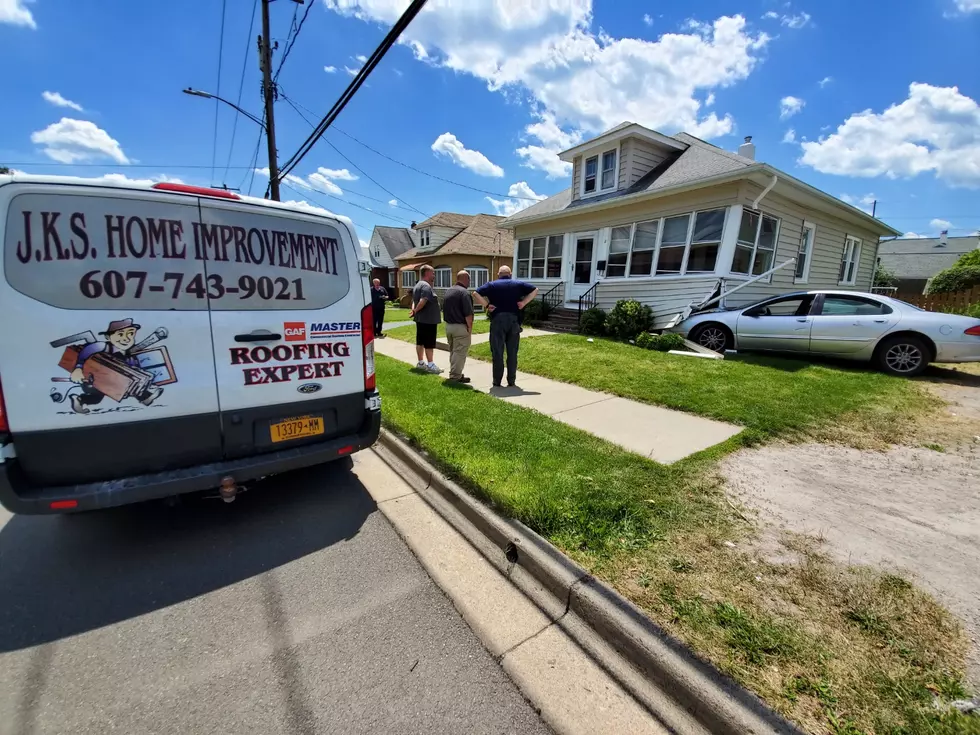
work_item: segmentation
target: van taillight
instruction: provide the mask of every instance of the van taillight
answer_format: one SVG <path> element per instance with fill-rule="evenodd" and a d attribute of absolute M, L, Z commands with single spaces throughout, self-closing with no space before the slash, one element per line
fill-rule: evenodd
<path fill-rule="evenodd" d="M 9 426 L 3 395 L 2 383 L 0 383 L 0 431 L 5 432 L 9 431 Z"/>
<path fill-rule="evenodd" d="M 362 338 L 364 369 L 364 391 L 372 391 L 376 389 L 374 334 L 372 305 L 370 303 L 362 309 L 361 316 Z"/>

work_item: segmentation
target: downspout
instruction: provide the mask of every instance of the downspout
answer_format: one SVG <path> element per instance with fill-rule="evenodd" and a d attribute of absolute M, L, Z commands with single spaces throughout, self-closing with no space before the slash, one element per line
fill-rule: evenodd
<path fill-rule="evenodd" d="M 778 175 L 773 174 L 771 182 L 767 185 L 756 199 L 755 199 L 752 205 L 753 210 L 758 210 L 761 202 L 775 186 L 778 180 Z"/>

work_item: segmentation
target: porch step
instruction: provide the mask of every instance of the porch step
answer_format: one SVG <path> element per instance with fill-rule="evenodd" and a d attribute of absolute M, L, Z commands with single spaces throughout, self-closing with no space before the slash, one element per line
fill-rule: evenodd
<path fill-rule="evenodd" d="M 557 307 L 551 311 L 546 319 L 538 323 L 541 328 L 559 332 L 574 333 L 578 332 L 578 313 L 577 309 L 571 309 L 563 307 Z"/>

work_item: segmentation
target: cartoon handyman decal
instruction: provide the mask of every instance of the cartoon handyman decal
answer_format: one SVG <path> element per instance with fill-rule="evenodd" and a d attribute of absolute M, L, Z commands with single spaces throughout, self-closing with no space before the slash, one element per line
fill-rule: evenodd
<path fill-rule="evenodd" d="M 83 332 L 50 342 L 52 347 L 66 347 L 58 365 L 69 373 L 68 378 L 52 378 L 52 382 L 70 382 L 75 384 L 63 393 L 52 388 L 51 399 L 58 403 L 68 400 L 74 413 L 88 414 L 107 397 L 118 403 L 130 398 L 143 406 L 151 406 L 165 392 L 162 386 L 178 382 L 166 346 L 151 347 L 168 336 L 167 330 L 161 327 L 137 344 L 136 337 L 141 327 L 131 317 L 112 321 L 100 334 L 105 341 L 97 340 L 92 332 Z"/>

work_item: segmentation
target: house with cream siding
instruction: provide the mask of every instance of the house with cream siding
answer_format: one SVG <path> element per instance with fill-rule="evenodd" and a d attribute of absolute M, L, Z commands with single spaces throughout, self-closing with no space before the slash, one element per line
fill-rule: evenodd
<path fill-rule="evenodd" d="M 549 302 L 579 310 L 595 305 L 608 310 L 620 299 L 635 299 L 652 306 L 657 329 L 674 324 L 683 313 L 723 294 L 724 305 L 736 306 L 794 290 L 828 288 L 870 291 L 880 237 L 900 234 L 876 218 L 769 165 L 755 160 L 755 147 L 748 137 L 737 153 L 726 151 L 683 132 L 670 137 L 628 121 L 559 155 L 573 166 L 571 187 L 498 223 L 498 227 L 514 230 L 514 275 L 533 283 Z"/>

